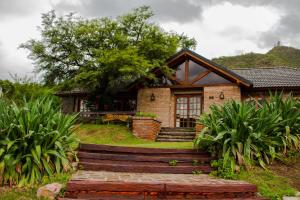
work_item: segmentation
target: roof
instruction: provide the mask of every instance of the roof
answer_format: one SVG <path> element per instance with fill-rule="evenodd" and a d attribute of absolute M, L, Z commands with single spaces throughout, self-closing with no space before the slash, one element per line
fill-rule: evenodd
<path fill-rule="evenodd" d="M 233 69 L 231 70 L 249 80 L 253 83 L 253 88 L 277 88 L 296 87 L 300 87 L 300 69 L 283 67 L 274 67 L 270 68 L 247 68 Z"/>
<path fill-rule="evenodd" d="M 59 91 L 55 93 L 55 95 L 60 96 L 73 96 L 82 95 L 86 95 L 90 93 L 90 91 L 82 88 L 74 88 L 74 89 L 67 91 Z"/>
<path fill-rule="evenodd" d="M 189 56 L 195 59 L 200 60 L 208 65 L 223 75 L 227 76 L 228 77 L 233 78 L 237 80 L 245 86 L 250 87 L 252 87 L 252 83 L 251 80 L 247 79 L 224 66 L 223 66 L 208 59 L 195 52 L 185 48 L 180 51 L 167 60 L 167 64 L 169 65 L 171 63 L 175 60 L 179 59 L 179 57 L 185 56 Z"/>

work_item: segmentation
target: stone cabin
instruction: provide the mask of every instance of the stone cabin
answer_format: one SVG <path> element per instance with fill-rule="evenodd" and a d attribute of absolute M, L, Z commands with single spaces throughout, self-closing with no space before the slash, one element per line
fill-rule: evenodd
<path fill-rule="evenodd" d="M 255 99 L 258 101 L 263 101 L 268 97 L 269 91 L 284 91 L 284 95 L 292 92 L 295 97 L 300 97 L 300 69 L 287 68 L 283 67 L 269 68 L 251 68 L 229 69 L 214 62 L 188 49 L 183 49 L 167 60 L 166 65 L 175 70 L 173 75 L 166 76 L 158 68 L 154 72 L 160 81 L 150 82 L 142 78 L 129 85 L 125 90 L 118 93 L 109 101 L 101 100 L 102 97 L 96 97 L 99 99 L 94 100 L 93 111 L 100 113 L 115 113 L 132 114 L 138 111 L 155 113 L 158 119 L 161 123 L 161 127 L 195 127 L 196 119 L 204 112 L 208 112 L 211 104 L 222 104 L 228 100 L 234 100 L 241 101 Z M 91 108 L 87 109 L 85 105 L 89 92 L 80 90 L 75 90 L 67 92 L 61 92 L 56 94 L 62 97 L 63 103 L 62 111 L 66 112 L 82 112 L 91 111 Z"/>

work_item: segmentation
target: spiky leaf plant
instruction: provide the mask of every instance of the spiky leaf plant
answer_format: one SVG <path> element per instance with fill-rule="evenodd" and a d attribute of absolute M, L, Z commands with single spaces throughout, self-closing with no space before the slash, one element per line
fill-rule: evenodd
<path fill-rule="evenodd" d="M 0 99 L 0 181 L 2 184 L 19 185 L 38 183 L 44 175 L 50 176 L 56 173 L 60 173 L 71 169 L 71 160 L 74 155 L 74 148 L 76 144 L 76 140 L 73 134 L 73 125 L 77 116 L 70 116 L 64 115 L 60 112 L 58 107 L 51 98 L 39 98 L 29 102 L 24 101 L 21 107 L 14 103 L 10 104 Z"/>
<path fill-rule="evenodd" d="M 224 167 L 230 165 L 232 170 L 238 170 L 240 166 L 249 166 L 257 164 L 265 168 L 267 164 L 270 164 L 275 158 L 280 156 L 288 151 L 299 151 L 300 133 L 299 125 L 300 121 L 300 110 L 299 101 L 295 100 L 291 95 L 284 99 L 281 93 L 270 94 L 270 100 L 260 105 L 252 102 L 241 102 L 230 101 L 221 106 L 212 105 L 210 109 L 210 113 L 203 114 L 199 120 L 205 127 L 195 140 L 195 145 L 201 148 L 209 149 L 214 154 L 223 160 Z"/>

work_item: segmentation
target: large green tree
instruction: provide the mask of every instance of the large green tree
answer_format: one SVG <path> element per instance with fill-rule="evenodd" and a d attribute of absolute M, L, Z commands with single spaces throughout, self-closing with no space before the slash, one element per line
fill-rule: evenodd
<path fill-rule="evenodd" d="M 21 45 L 21 47 L 30 50 L 29 58 L 35 61 L 36 70 L 43 73 L 44 80 L 47 85 L 61 85 L 65 87 L 72 88 L 78 87 L 105 92 L 109 90 L 126 84 L 140 77 L 154 78 L 151 69 L 158 67 L 164 68 L 165 61 L 180 48 L 194 48 L 196 44 L 195 40 L 191 39 L 184 35 L 165 31 L 156 24 L 151 22 L 150 19 L 153 15 L 152 11 L 148 6 L 143 6 L 116 18 L 84 19 L 71 14 L 61 17 L 57 17 L 54 11 L 42 15 L 42 24 L 39 28 L 41 35 L 41 40 L 32 39 Z"/>

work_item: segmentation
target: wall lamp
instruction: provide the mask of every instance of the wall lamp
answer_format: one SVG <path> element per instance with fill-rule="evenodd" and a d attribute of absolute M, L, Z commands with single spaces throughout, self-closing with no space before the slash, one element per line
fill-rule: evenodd
<path fill-rule="evenodd" d="M 155 96 L 153 92 L 150 97 L 150 101 L 155 101 Z"/>
<path fill-rule="evenodd" d="M 225 97 L 223 92 L 220 92 L 219 98 L 222 99 L 226 98 Z"/>

